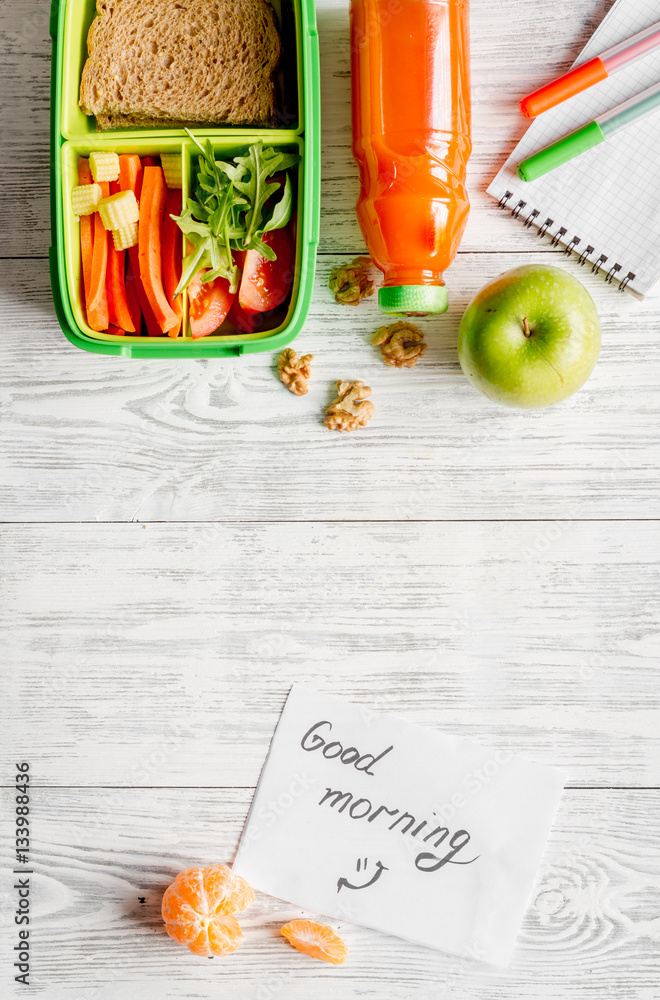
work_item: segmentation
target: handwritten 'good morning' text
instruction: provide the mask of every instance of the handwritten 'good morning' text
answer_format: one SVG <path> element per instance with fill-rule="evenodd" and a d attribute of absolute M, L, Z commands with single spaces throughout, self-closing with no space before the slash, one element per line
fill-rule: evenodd
<path fill-rule="evenodd" d="M 380 819 L 380 823 L 388 823 L 388 829 L 392 831 L 398 827 L 398 832 L 416 839 L 421 833 L 420 843 L 428 843 L 436 852 L 440 847 L 444 853 L 420 852 L 415 859 L 415 866 L 419 871 L 428 873 L 437 871 L 448 864 L 472 864 L 479 856 L 466 861 L 454 860 L 456 856 L 471 840 L 468 830 L 460 829 L 451 834 L 448 827 L 435 825 L 427 820 L 418 821 L 414 815 L 398 808 L 389 808 L 384 805 L 375 806 L 365 797 L 355 798 L 353 793 L 326 786 L 325 793 L 317 804 L 324 805 L 355 820 L 366 820 L 369 824 Z M 339 741 L 327 742 L 321 731 L 327 736 L 332 729 L 332 723 L 323 719 L 308 730 L 301 741 L 301 747 L 308 752 L 319 751 L 327 759 L 338 759 L 342 764 L 349 765 L 370 776 L 374 776 L 373 767 L 395 748 L 391 745 L 376 755 L 368 753 L 362 754 L 356 747 L 350 746 L 345 749 Z"/>

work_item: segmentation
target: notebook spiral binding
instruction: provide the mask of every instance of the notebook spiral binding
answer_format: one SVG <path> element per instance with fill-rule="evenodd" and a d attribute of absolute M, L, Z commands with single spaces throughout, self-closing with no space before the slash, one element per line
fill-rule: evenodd
<path fill-rule="evenodd" d="M 567 229 L 560 226 L 553 234 L 551 231 L 555 224 L 553 219 L 547 218 L 541 224 L 539 211 L 535 209 L 526 214 L 527 202 L 521 199 L 513 208 L 510 202 L 513 193 L 507 190 L 498 203 L 499 209 L 509 209 L 512 217 L 522 222 L 526 228 L 537 227 L 539 237 L 550 237 L 552 247 L 564 246 L 564 255 L 575 254 L 581 267 L 590 262 L 592 273 L 603 272 L 604 280 L 609 284 L 618 283 L 618 290 L 623 292 L 636 275 L 629 271 L 624 277 L 619 276 L 623 268 L 618 262 L 607 268 L 608 256 L 603 254 L 595 259 L 589 260 L 596 251 L 592 245 L 588 245 L 582 250 L 577 249 L 583 240 L 576 235 L 566 241 Z"/>

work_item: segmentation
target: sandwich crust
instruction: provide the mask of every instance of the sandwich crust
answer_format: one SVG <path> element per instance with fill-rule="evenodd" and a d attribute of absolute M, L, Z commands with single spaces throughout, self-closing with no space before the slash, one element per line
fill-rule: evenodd
<path fill-rule="evenodd" d="M 270 123 L 274 112 L 273 73 L 280 57 L 281 45 L 274 12 L 266 0 L 97 0 L 97 15 L 88 32 L 88 57 L 83 70 L 80 92 L 80 106 L 87 114 L 96 116 L 98 129 L 182 123 L 213 124 L 220 123 L 254 125 Z"/>

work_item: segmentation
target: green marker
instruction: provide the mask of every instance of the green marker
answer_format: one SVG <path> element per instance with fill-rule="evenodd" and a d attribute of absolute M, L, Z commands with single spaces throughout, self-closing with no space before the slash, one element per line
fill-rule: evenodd
<path fill-rule="evenodd" d="M 532 181 L 549 172 L 564 163 L 603 142 L 615 133 L 660 108 L 660 82 L 600 116 L 593 121 L 519 163 L 516 171 L 523 181 Z"/>

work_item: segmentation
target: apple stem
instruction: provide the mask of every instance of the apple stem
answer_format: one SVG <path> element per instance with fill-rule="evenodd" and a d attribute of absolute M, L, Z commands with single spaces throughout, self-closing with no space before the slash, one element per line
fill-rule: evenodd
<path fill-rule="evenodd" d="M 525 337 L 529 338 L 532 332 L 530 328 L 527 316 L 522 319 L 523 326 L 523 330 Z"/>

